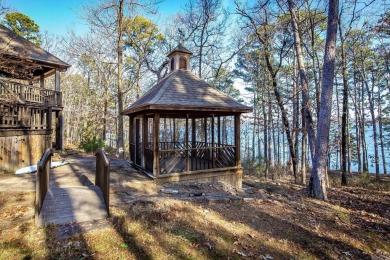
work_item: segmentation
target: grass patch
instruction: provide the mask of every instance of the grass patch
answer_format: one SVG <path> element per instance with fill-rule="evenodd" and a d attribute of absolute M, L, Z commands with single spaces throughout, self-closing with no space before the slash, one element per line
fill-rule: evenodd
<path fill-rule="evenodd" d="M 390 195 L 380 190 L 365 190 L 361 188 L 334 188 L 329 190 L 330 202 L 321 202 L 307 198 L 303 195 L 305 191 L 287 182 L 263 182 L 258 178 L 251 176 L 252 191 L 255 196 L 260 190 L 265 199 L 236 203 L 205 203 L 186 201 L 159 194 L 147 203 L 143 199 L 111 207 L 111 216 L 105 228 L 93 230 L 61 240 L 57 240 L 57 227 L 37 228 L 34 224 L 34 192 L 0 192 L 0 259 L 165 259 L 266 259 L 308 259 L 362 259 L 369 258 L 386 259 L 390 248 L 390 238 L 385 231 L 390 223 L 390 218 L 387 205 L 390 205 Z M 153 196 L 159 189 L 153 186 L 153 190 L 148 190 L 146 186 L 139 189 L 145 190 L 144 199 Z"/>

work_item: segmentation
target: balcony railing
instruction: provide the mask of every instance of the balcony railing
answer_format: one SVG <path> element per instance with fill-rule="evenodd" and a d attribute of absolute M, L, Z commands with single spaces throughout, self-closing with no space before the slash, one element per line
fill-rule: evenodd
<path fill-rule="evenodd" d="M 11 129 L 20 128 L 34 130 L 38 130 L 51 129 L 51 121 L 50 114 L 51 110 L 43 107 L 39 108 L 40 107 L 30 107 L 14 105 L 6 105 L 0 104 L 0 129 Z"/>
<path fill-rule="evenodd" d="M 0 95 L 4 95 L 3 96 L 11 94 L 20 98 L 23 102 L 28 103 L 37 104 L 47 106 L 57 106 L 62 107 L 62 92 L 31 86 L 22 85 L 17 83 L 9 82 L 5 82 L 0 80 Z"/>

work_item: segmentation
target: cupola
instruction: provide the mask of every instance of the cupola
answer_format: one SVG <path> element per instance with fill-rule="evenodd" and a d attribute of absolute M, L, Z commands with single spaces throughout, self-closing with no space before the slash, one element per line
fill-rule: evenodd
<path fill-rule="evenodd" d="M 175 70 L 190 70 L 190 60 L 192 53 L 180 43 L 178 46 L 167 55 L 170 61 L 170 70 L 171 72 Z"/>

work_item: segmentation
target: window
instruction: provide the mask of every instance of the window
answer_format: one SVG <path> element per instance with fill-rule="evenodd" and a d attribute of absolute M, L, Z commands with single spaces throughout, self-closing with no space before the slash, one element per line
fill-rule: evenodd
<path fill-rule="evenodd" d="M 171 59 L 171 63 L 170 68 L 172 72 L 174 69 L 174 58 Z"/>
<path fill-rule="evenodd" d="M 183 69 L 187 70 L 187 61 L 185 57 L 180 57 L 179 64 L 179 69 Z"/>

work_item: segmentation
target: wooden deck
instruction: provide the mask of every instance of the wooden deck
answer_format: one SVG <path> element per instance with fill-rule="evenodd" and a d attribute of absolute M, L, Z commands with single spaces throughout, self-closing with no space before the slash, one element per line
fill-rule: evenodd
<path fill-rule="evenodd" d="M 99 187 L 92 184 L 95 168 L 93 158 L 89 159 L 80 160 L 58 168 L 52 169 L 50 176 L 50 182 L 49 189 L 44 200 L 40 217 L 40 224 L 44 225 L 53 224 L 65 224 L 73 222 L 84 222 L 104 219 L 108 217 L 103 195 Z"/>

